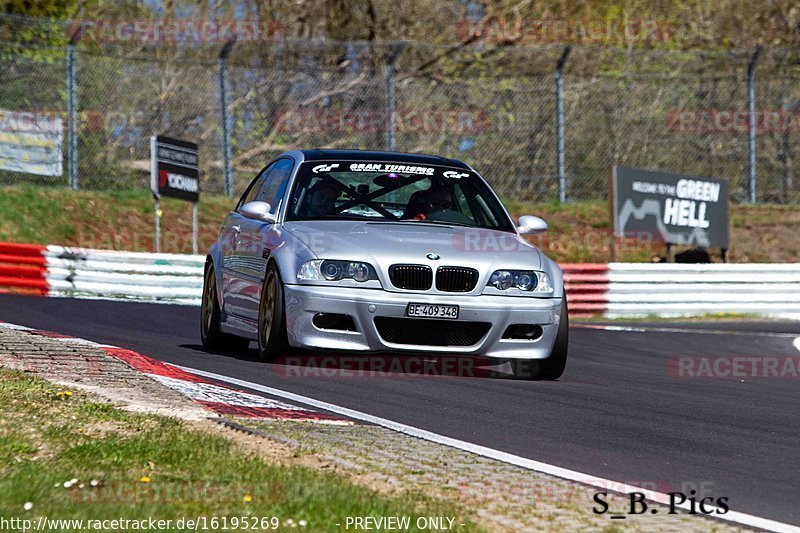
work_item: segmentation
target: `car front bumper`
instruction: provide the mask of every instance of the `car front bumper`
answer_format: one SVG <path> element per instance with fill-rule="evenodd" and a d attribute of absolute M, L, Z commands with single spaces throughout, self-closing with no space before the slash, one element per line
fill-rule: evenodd
<path fill-rule="evenodd" d="M 451 295 L 389 292 L 384 290 L 308 285 L 287 285 L 284 287 L 288 338 L 291 346 L 301 348 L 380 352 L 416 352 L 477 355 L 500 358 L 541 359 L 549 357 L 556 339 L 561 312 L 562 298 L 544 298 L 491 295 Z M 489 322 L 491 326 L 488 332 L 475 344 L 468 346 L 436 346 L 416 344 L 400 344 L 386 341 L 379 333 L 374 320 L 377 317 L 405 317 L 408 302 L 458 305 L 460 310 L 458 321 Z M 349 315 L 353 320 L 357 331 L 321 329 L 314 325 L 313 317 L 319 313 L 331 313 Z M 501 339 L 509 324 L 537 324 L 542 327 L 542 334 L 535 340 Z M 428 318 L 415 318 L 420 321 L 432 320 Z"/>

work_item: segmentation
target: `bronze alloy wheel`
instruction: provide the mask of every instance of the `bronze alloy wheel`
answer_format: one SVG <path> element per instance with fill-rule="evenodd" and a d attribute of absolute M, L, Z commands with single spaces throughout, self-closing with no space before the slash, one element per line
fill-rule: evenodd
<path fill-rule="evenodd" d="M 221 311 L 219 306 L 215 272 L 212 264 L 207 264 L 204 279 L 204 285 L 201 303 L 201 341 L 205 349 L 216 351 L 222 350 L 241 351 L 248 349 L 250 340 L 225 333 L 220 330 L 221 316 Z"/>
<path fill-rule="evenodd" d="M 270 263 L 267 269 L 261 296 L 259 307 L 258 334 L 258 349 L 262 359 L 266 361 L 272 361 L 283 353 L 287 344 L 287 338 L 284 314 L 283 288 L 279 271 L 274 263 Z"/>
<path fill-rule="evenodd" d="M 213 303 L 216 298 L 216 280 L 213 274 L 213 268 L 207 269 L 201 305 L 201 338 L 204 345 L 212 327 L 214 307 Z"/>
<path fill-rule="evenodd" d="M 263 294 L 260 305 L 261 307 L 260 312 L 261 322 L 259 334 L 261 337 L 261 342 L 262 346 L 267 346 L 272 329 L 273 321 L 273 310 L 275 305 L 276 295 L 275 296 L 276 288 L 275 277 L 273 272 L 269 271 L 265 282 Z"/>

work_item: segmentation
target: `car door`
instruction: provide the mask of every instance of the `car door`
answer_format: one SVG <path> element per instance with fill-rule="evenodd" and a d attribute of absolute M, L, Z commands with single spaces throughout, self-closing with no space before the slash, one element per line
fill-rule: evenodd
<path fill-rule="evenodd" d="M 248 220 L 238 212 L 243 205 L 255 199 L 268 172 L 275 163 L 271 163 L 252 181 L 241 197 L 235 208 L 227 216 L 223 222 L 220 234 L 220 241 L 223 258 L 222 280 L 223 308 L 224 313 L 232 315 L 242 316 L 245 312 L 238 297 L 242 290 L 243 277 L 245 273 L 243 267 L 237 260 L 237 249 L 240 245 L 242 225 Z"/>
<path fill-rule="evenodd" d="M 268 259 L 274 248 L 280 244 L 280 232 L 276 224 L 269 224 L 265 222 L 246 218 L 239 215 L 239 235 L 236 247 L 234 261 L 237 266 L 237 281 L 231 293 L 232 301 L 236 302 L 237 314 L 252 320 L 258 320 L 258 306 Z M 277 215 L 293 166 L 293 161 L 287 158 L 283 158 L 276 161 L 263 171 L 257 184 L 258 188 L 246 201 L 262 201 L 270 204 L 272 213 Z"/>

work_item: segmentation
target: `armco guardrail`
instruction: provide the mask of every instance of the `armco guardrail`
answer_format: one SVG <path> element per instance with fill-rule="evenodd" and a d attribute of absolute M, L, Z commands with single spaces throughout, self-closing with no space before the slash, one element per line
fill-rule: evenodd
<path fill-rule="evenodd" d="M 683 316 L 723 313 L 739 313 L 800 318 L 800 263 L 774 264 L 692 264 L 610 263 L 585 265 L 576 264 L 564 266 L 571 313 L 602 315 L 609 318 L 655 315 L 660 317 Z"/>
<path fill-rule="evenodd" d="M 780 264 L 648 265 L 652 268 L 636 268 L 636 264 L 611 264 L 607 316 L 639 315 L 647 313 L 647 309 L 656 310 L 658 315 L 696 315 L 702 313 L 749 313 L 763 315 L 777 315 L 800 314 L 800 264 Z"/>
<path fill-rule="evenodd" d="M 800 318 L 800 263 L 784 264 L 680 264 L 611 263 L 607 264 L 563 264 L 571 316 L 633 317 L 638 316 L 693 316 L 711 313 L 746 313 L 770 316 L 789 316 Z M 199 305 L 202 291 L 204 256 L 194 255 L 139 253 L 5 243 L 0 243 L 0 291 L 63 297 L 108 298 Z"/>

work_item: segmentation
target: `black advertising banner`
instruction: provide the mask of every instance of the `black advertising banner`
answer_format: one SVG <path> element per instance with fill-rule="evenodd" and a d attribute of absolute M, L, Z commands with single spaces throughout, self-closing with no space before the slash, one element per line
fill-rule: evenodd
<path fill-rule="evenodd" d="M 151 190 L 158 197 L 164 196 L 177 198 L 197 203 L 199 196 L 198 145 L 193 143 L 161 136 L 151 137 Z"/>
<path fill-rule="evenodd" d="M 613 217 L 615 235 L 639 238 L 645 237 L 671 244 L 710 247 L 728 248 L 728 197 L 726 181 L 708 178 L 701 178 L 666 172 L 642 170 L 615 166 L 612 170 Z"/>

